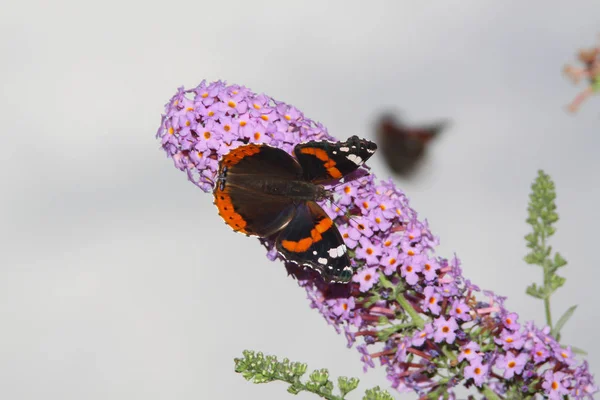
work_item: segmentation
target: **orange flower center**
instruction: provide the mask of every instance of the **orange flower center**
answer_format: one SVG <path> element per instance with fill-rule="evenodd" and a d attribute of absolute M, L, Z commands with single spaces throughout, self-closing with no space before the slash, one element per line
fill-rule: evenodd
<path fill-rule="evenodd" d="M 365 281 L 367 281 L 371 280 L 372 276 L 370 274 L 366 274 L 368 275 L 365 275 Z"/>
<path fill-rule="evenodd" d="M 367 248 L 366 252 L 368 255 L 372 255 L 373 254 L 373 250 L 371 248 Z"/>
<path fill-rule="evenodd" d="M 204 134 L 205 139 L 210 139 L 211 135 L 211 133 L 207 131 L 205 131 Z"/>

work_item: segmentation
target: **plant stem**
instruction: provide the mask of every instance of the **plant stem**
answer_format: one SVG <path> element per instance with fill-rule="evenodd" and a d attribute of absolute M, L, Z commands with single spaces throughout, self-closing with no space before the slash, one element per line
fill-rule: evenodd
<path fill-rule="evenodd" d="M 553 327 L 552 322 L 550 302 L 550 293 L 544 299 L 544 305 L 545 309 L 546 321 L 547 325 L 552 329 Z M 551 289 L 551 274 L 548 267 L 544 261 L 543 266 L 544 282 L 544 286 L 547 294 Z M 545 253 L 546 250 L 546 237 L 545 232 L 542 232 L 541 235 L 542 248 Z"/>
<path fill-rule="evenodd" d="M 399 293 L 396 298 L 396 300 L 404 310 L 408 313 L 411 318 L 413 324 L 419 329 L 423 329 L 424 325 L 424 321 L 415 310 L 402 293 Z"/>

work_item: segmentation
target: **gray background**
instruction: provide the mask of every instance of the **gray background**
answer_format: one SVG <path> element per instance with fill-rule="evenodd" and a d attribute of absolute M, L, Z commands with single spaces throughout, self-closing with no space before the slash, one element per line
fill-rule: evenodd
<path fill-rule="evenodd" d="M 580 91 L 560 75 L 563 64 L 573 61 L 576 49 L 596 43 L 600 26 L 600 6 L 592 1 L 571 2 L 571 6 L 551 7 L 542 1 L 514 2 L 449 1 L 425 4 L 414 2 L 299 2 L 107 1 L 26 1 L 4 5 L 0 14 L 2 161 L 0 281 L 0 399 L 279 399 L 287 397 L 283 384 L 252 386 L 234 373 L 232 359 L 249 347 L 307 362 L 311 368 L 329 367 L 335 375 L 359 375 L 366 386 L 387 385 L 382 370 L 362 374 L 359 357 L 308 305 L 304 294 L 279 263 L 268 262 L 258 241 L 231 232 L 219 219 L 210 197 L 195 187 L 166 159 L 154 137 L 164 105 L 179 85 L 194 86 L 203 78 L 241 84 L 297 106 L 340 139 L 355 134 L 372 138 L 371 123 L 382 109 L 402 109 L 413 123 L 446 116 L 454 121 L 451 129 L 431 148 L 432 162 L 414 182 L 398 182 L 441 240 L 439 253 L 450 258 L 455 251 L 463 261 L 465 275 L 483 287 L 509 296 L 508 306 L 520 313 L 522 320 L 543 321 L 542 303 L 523 295 L 527 284 L 541 281 L 541 270 L 523 264 L 526 206 L 530 183 L 540 167 L 556 180 L 561 220 L 553 243 L 569 261 L 566 287 L 553 299 L 555 316 L 574 303 L 581 306 L 565 329 L 563 342 L 588 349 L 592 372 L 600 365 L 597 286 L 600 279 L 598 248 L 600 145 L 600 98 L 590 99 L 576 117 L 566 114 L 563 107 Z M 390 173 L 377 155 L 370 164 L 381 179 Z"/>

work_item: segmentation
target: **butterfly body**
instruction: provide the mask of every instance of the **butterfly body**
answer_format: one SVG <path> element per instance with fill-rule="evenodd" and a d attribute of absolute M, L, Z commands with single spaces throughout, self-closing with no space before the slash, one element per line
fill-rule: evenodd
<path fill-rule="evenodd" d="M 222 218 L 233 230 L 251 236 L 274 239 L 277 250 L 288 261 L 313 268 L 328 282 L 348 282 L 353 272 L 343 239 L 332 220 L 317 203 L 331 196 L 322 183 L 342 178 L 355 170 L 375 152 L 376 144 L 354 136 L 344 142 L 311 141 L 297 145 L 294 150 L 294 157 L 280 149 L 266 145 L 250 144 L 239 147 L 226 154 L 221 161 L 214 191 L 215 203 Z"/>

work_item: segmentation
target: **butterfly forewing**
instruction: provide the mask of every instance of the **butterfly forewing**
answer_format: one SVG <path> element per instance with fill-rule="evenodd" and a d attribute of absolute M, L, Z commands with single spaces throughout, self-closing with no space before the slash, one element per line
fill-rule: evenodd
<path fill-rule="evenodd" d="M 355 170 L 374 154 L 377 147 L 375 143 L 353 136 L 344 142 L 311 141 L 297 145 L 294 150 L 294 153 L 303 170 L 303 176 L 305 180 L 317 183 L 327 181 L 339 179 Z"/>

